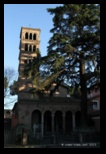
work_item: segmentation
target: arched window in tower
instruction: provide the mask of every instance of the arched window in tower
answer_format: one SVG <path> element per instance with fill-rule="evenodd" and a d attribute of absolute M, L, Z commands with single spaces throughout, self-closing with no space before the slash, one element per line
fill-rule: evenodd
<path fill-rule="evenodd" d="M 33 34 L 33 40 L 36 40 L 36 34 Z"/>
<path fill-rule="evenodd" d="M 32 47 L 33 46 L 29 45 L 29 51 L 32 51 Z"/>
<path fill-rule="evenodd" d="M 28 38 L 32 39 L 32 33 L 30 33 L 30 37 Z"/>
<path fill-rule="evenodd" d="M 28 51 L 28 44 L 25 44 L 25 51 Z"/>
<path fill-rule="evenodd" d="M 26 31 L 25 35 L 25 39 L 28 39 L 28 33 Z"/>
<path fill-rule="evenodd" d="M 33 48 L 33 52 L 37 51 L 36 50 L 36 46 L 34 44 Z"/>
<path fill-rule="evenodd" d="M 24 60 L 24 64 L 27 64 L 27 60 Z"/>

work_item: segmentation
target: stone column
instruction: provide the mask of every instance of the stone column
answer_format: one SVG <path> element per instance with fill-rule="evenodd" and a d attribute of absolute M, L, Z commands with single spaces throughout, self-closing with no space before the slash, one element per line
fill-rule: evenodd
<path fill-rule="evenodd" d="M 42 111 L 41 120 L 41 133 L 43 139 L 44 131 L 44 113 Z"/>
<path fill-rule="evenodd" d="M 63 134 L 65 134 L 65 112 L 62 114 L 63 118 Z"/>
<path fill-rule="evenodd" d="M 75 112 L 72 112 L 72 128 L 74 132 L 75 126 Z"/>
<path fill-rule="evenodd" d="M 33 131 L 34 137 L 35 139 L 36 129 L 36 123 L 34 123 L 33 126 Z"/>
<path fill-rule="evenodd" d="M 54 133 L 54 117 L 55 115 L 53 111 L 52 116 L 52 136 Z"/>

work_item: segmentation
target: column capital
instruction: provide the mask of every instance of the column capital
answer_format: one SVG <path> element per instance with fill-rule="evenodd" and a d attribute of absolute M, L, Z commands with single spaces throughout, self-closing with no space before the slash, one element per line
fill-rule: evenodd
<path fill-rule="evenodd" d="M 55 116 L 55 112 L 51 112 L 53 113 L 50 115 Z"/>
<path fill-rule="evenodd" d="M 41 114 L 44 115 L 45 111 L 42 111 Z"/>

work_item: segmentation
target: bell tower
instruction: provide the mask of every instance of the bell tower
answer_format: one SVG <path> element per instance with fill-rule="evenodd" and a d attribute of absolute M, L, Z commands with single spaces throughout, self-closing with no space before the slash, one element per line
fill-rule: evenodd
<path fill-rule="evenodd" d="M 25 65 L 33 61 L 38 56 L 38 52 L 40 48 L 40 29 L 29 28 L 25 27 L 21 27 L 20 38 L 19 51 L 20 49 L 19 56 L 19 64 L 18 71 L 19 75 L 18 79 L 19 85 L 18 100 L 20 101 L 26 99 L 28 100 L 31 99 L 31 94 L 28 93 L 29 89 L 33 87 L 32 86 L 31 79 L 27 79 L 24 77 L 23 77 L 22 73 L 25 67 Z"/>

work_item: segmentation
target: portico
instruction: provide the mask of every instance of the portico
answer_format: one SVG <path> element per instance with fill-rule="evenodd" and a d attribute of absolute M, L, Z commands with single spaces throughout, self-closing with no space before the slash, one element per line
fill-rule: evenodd
<path fill-rule="evenodd" d="M 40 105 L 40 103 L 36 105 L 36 102 L 35 104 L 33 108 L 33 109 L 35 108 L 36 109 L 32 111 L 31 116 L 32 122 L 32 124 L 34 120 L 35 121 L 41 126 L 41 133 L 42 139 L 44 135 L 49 134 L 53 135 L 56 134 L 69 134 L 78 126 L 77 123 L 81 123 L 80 122 L 77 115 L 78 111 L 80 114 L 80 105 L 77 101 L 77 103 L 74 102 L 69 104 L 68 102 L 63 103 L 57 102 L 59 103 L 53 102 L 55 103 L 45 102 L 43 108 L 42 107 L 42 102 Z M 55 100 L 56 102 L 56 99 Z M 37 122 L 38 121 L 40 122 Z"/>

